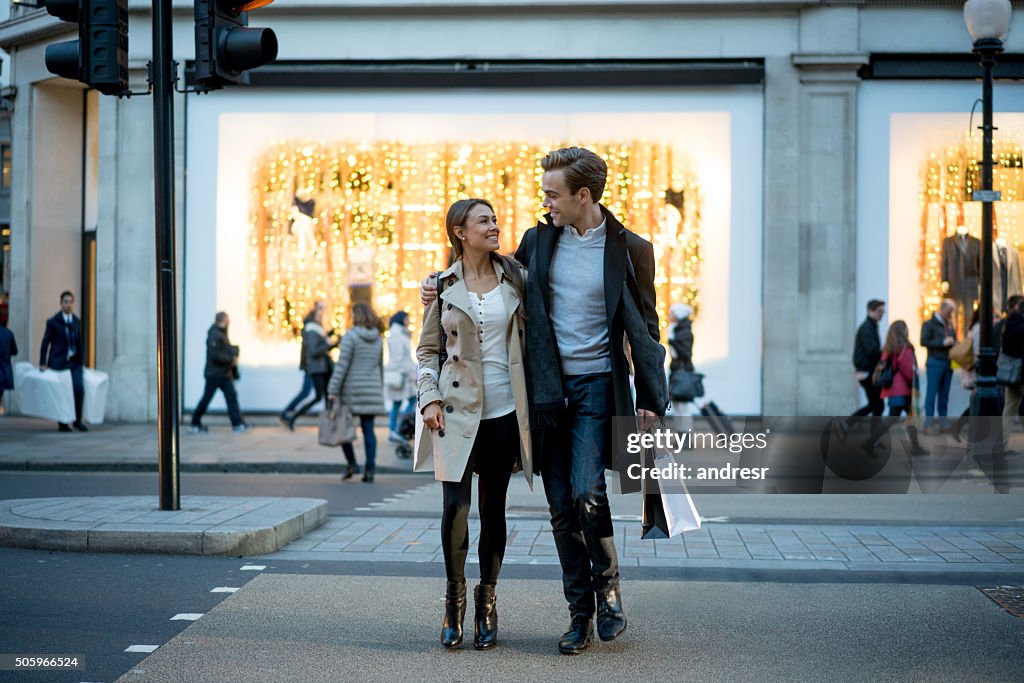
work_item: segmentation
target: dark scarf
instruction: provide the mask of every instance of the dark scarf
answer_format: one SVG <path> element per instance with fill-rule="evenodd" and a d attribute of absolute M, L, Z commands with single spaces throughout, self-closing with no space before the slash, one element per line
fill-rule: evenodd
<path fill-rule="evenodd" d="M 530 429 L 545 429 L 558 426 L 565 407 L 565 399 L 563 394 L 561 364 L 553 327 L 550 321 L 546 295 L 541 285 L 541 278 L 529 274 L 526 285 L 525 310 L 527 319 L 526 326 L 526 366 L 531 410 L 530 415 Z M 535 250 L 530 259 L 531 266 L 536 265 L 538 256 Z"/>

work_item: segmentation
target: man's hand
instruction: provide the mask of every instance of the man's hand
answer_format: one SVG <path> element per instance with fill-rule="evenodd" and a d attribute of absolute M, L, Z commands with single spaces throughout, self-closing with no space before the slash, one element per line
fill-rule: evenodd
<path fill-rule="evenodd" d="M 437 297 L 436 276 L 432 274 L 421 281 L 420 286 L 421 302 L 423 306 L 428 306 Z"/>
<path fill-rule="evenodd" d="M 956 343 L 954 338 L 950 336 L 947 336 L 944 341 L 944 345 L 948 347 L 952 347 Z"/>
<path fill-rule="evenodd" d="M 653 425 L 657 419 L 657 415 L 652 411 L 644 409 L 638 409 L 639 426 L 642 431 L 645 431 Z"/>
<path fill-rule="evenodd" d="M 433 430 L 439 430 L 444 429 L 444 416 L 441 410 L 441 403 L 438 401 L 434 401 L 427 406 L 423 411 L 423 421 L 426 428 Z"/>

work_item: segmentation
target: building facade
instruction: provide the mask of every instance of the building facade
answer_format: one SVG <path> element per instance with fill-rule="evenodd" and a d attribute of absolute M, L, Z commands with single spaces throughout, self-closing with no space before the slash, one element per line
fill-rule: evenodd
<path fill-rule="evenodd" d="M 540 214 L 535 161 L 551 145 L 586 144 L 608 157 L 612 171 L 606 201 L 628 225 L 656 243 L 661 308 L 682 300 L 695 307 L 695 358 L 710 396 L 727 412 L 794 415 L 850 413 L 858 400 L 851 361 L 852 337 L 869 297 L 889 301 L 888 320 L 906 319 L 913 334 L 949 285 L 941 264 L 943 240 L 958 230 L 978 234 L 980 209 L 967 199 L 980 138 L 969 135 L 971 109 L 981 90 L 959 1 L 801 0 L 592 2 L 364 2 L 280 0 L 251 15 L 251 24 L 272 26 L 281 44 L 278 63 L 253 72 L 251 86 L 176 97 L 178 279 L 184 407 L 193 407 L 201 390 L 205 332 L 218 309 L 232 314 L 232 339 L 242 347 L 242 402 L 247 410 L 278 410 L 298 386 L 296 329 L 311 301 L 324 298 L 338 327 L 352 301 L 369 300 L 384 315 L 406 307 L 417 326 L 416 280 L 444 263 L 443 210 L 452 199 L 469 194 L 495 199 L 507 251 Z M 143 422 L 156 416 L 156 350 L 151 100 L 100 96 L 46 72 L 42 55 L 48 43 L 67 38 L 65 25 L 41 11 L 18 7 L 0 28 L 0 47 L 11 52 L 13 89 L 10 326 L 33 363 L 43 325 L 65 288 L 79 291 L 94 366 L 111 373 L 108 418 Z M 1024 221 L 1018 226 L 1024 63 L 1019 57 L 1024 13 L 1018 12 L 996 74 L 997 184 L 1005 192 L 997 211 L 1000 234 L 1014 250 L 1024 244 Z M 130 51 L 133 91 L 144 91 L 150 40 L 147 4 L 131 2 Z M 175 53 L 185 66 L 192 57 L 192 3 L 175 2 Z"/>

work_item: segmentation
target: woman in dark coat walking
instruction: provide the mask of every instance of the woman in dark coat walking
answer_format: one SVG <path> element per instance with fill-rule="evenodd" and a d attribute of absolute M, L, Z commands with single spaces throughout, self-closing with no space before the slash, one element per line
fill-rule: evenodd
<path fill-rule="evenodd" d="M 332 363 L 329 353 L 338 343 L 337 339 L 332 341 L 322 324 L 323 309 L 314 309 L 313 319 L 305 323 L 302 335 L 302 345 L 305 363 L 305 370 L 312 381 L 315 393 L 314 398 L 299 408 L 287 421 L 288 429 L 294 431 L 294 425 L 297 418 L 304 414 L 324 398 L 332 370 Z"/>

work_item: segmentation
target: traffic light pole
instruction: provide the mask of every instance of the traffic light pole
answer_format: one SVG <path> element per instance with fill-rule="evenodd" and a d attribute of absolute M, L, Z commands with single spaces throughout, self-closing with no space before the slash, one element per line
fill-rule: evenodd
<path fill-rule="evenodd" d="M 176 263 L 174 169 L 174 119 L 173 115 L 174 73 L 172 29 L 172 0 L 153 0 L 153 58 L 152 69 L 154 117 L 154 164 L 156 235 L 158 394 L 158 427 L 160 510 L 180 510 L 179 449 L 179 413 L 176 312 Z"/>

